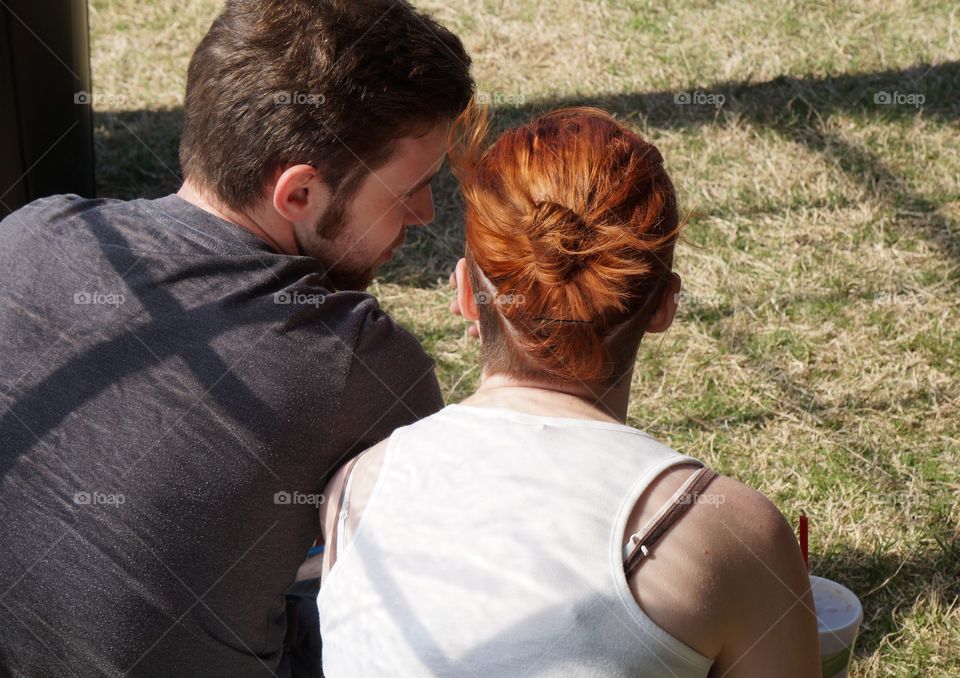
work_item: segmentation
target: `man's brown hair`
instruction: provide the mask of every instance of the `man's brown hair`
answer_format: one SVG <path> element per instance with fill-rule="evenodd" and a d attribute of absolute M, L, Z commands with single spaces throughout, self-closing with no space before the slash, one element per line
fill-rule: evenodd
<path fill-rule="evenodd" d="M 350 0 L 229 0 L 193 54 L 188 71 L 180 161 L 184 174 L 232 209 L 250 208 L 264 198 L 264 187 L 278 167 L 290 162 L 316 166 L 342 206 L 368 172 L 389 160 L 396 138 L 424 133 L 443 118 L 453 118 L 466 107 L 474 92 L 469 59 L 458 37 L 404 1 Z"/>

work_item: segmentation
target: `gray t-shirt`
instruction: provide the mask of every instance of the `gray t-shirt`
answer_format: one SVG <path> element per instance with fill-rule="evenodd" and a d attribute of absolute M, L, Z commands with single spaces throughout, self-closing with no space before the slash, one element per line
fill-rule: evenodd
<path fill-rule="evenodd" d="M 114 201 L 57 196 L 32 202 L 0 223 L 0 675 L 78 675 L 239 676 L 272 675 L 280 659 L 285 626 L 284 593 L 318 530 L 317 509 L 326 476 L 353 454 L 443 407 L 433 364 L 414 337 L 389 318 L 368 293 L 328 290 L 320 264 L 311 258 L 276 254 L 257 237 L 172 195 L 156 200 Z"/>

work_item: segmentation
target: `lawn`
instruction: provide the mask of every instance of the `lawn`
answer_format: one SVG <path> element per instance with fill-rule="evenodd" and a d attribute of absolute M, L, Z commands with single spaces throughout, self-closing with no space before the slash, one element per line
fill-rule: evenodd
<path fill-rule="evenodd" d="M 461 36 L 474 59 L 478 87 L 497 112 L 499 126 L 519 123 L 544 110 L 570 104 L 595 104 L 613 111 L 660 148 L 681 194 L 689 228 L 675 263 L 685 283 L 678 320 L 668 333 L 643 344 L 635 374 L 628 422 L 766 493 L 794 524 L 802 512 L 811 518 L 811 572 L 845 583 L 863 599 L 865 617 L 851 676 L 960 676 L 960 293 L 960 27 L 960 8 L 950 0 L 831 3 L 659 2 L 432 0 L 420 3 Z M 164 196 L 180 185 L 176 153 L 187 59 L 221 4 L 210 0 L 91 0 L 93 87 L 110 104 L 95 114 L 99 195 L 128 198 Z M 476 345 L 447 311 L 446 275 L 463 250 L 462 219 L 454 182 L 444 173 L 435 185 L 436 223 L 415 233 L 371 289 L 388 309 L 419 336 L 439 364 L 439 377 L 449 403 L 463 399 L 477 384 Z"/>

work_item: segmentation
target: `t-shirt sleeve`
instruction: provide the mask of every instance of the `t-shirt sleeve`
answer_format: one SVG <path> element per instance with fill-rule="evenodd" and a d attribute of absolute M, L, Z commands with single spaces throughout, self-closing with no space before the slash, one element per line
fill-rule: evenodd
<path fill-rule="evenodd" d="M 363 304 L 365 312 L 352 352 L 351 361 L 336 418 L 335 435 L 337 448 L 355 455 L 388 437 L 394 429 L 408 425 L 440 410 L 444 405 L 435 371 L 435 362 L 425 352 L 417 339 L 381 309 L 372 297 Z"/>

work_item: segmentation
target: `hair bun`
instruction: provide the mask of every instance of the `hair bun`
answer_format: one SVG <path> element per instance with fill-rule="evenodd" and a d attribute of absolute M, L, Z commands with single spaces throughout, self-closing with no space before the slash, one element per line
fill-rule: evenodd
<path fill-rule="evenodd" d="M 583 215 L 569 207 L 553 201 L 536 201 L 527 233 L 539 283 L 548 284 L 561 284 L 574 281 L 589 265 L 593 257 L 584 250 L 589 248 L 595 239 L 595 234 Z"/>
<path fill-rule="evenodd" d="M 605 383 L 622 375 L 635 358 L 636 334 L 644 329 L 638 321 L 631 337 L 608 342 L 628 318 L 642 321 L 655 305 L 672 266 L 673 248 L 680 231 L 675 192 L 657 149 L 602 111 L 585 107 L 553 111 L 526 125 L 506 131 L 490 146 L 484 142 L 488 121 L 482 114 L 474 120 L 472 111 L 451 127 L 451 165 L 460 181 L 465 203 L 466 255 L 475 289 L 479 280 L 513 302 L 479 305 L 484 367 L 508 374 Z"/>

